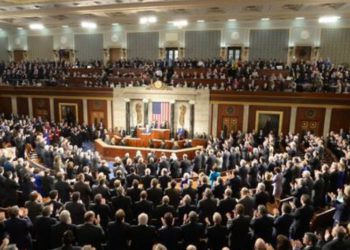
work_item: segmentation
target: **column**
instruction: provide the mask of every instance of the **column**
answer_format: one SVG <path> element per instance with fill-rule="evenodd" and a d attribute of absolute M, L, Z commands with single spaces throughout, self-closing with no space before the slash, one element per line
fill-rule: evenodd
<path fill-rule="evenodd" d="M 194 136 L 194 122 L 195 118 L 194 120 L 195 116 L 195 102 L 193 101 L 191 101 L 189 102 L 190 106 L 190 134 L 192 139 Z"/>
<path fill-rule="evenodd" d="M 327 108 L 325 114 L 323 130 L 323 137 L 326 138 L 330 130 L 331 120 L 332 112 L 332 108 Z"/>
<path fill-rule="evenodd" d="M 16 115 L 18 114 L 17 101 L 16 97 L 12 96 L 11 99 L 12 113 L 12 114 Z"/>
<path fill-rule="evenodd" d="M 243 131 L 245 134 L 248 130 L 248 126 L 249 114 L 249 105 L 244 105 L 243 116 Z"/>
<path fill-rule="evenodd" d="M 148 125 L 149 123 L 148 116 L 149 104 L 149 100 L 145 98 L 144 100 L 143 98 L 144 110 L 144 126 Z"/>
<path fill-rule="evenodd" d="M 215 137 L 217 136 L 217 132 L 218 116 L 218 104 L 213 104 L 213 111 L 212 115 L 213 113 L 212 122 L 212 129 L 211 134 Z"/>
<path fill-rule="evenodd" d="M 33 110 L 32 101 L 32 97 L 28 97 L 28 105 L 29 117 L 32 118 L 33 116 Z"/>
<path fill-rule="evenodd" d="M 126 124 L 125 129 L 126 127 L 126 133 L 129 134 L 130 134 L 130 99 L 126 98 L 124 99 L 125 103 L 126 119 Z"/>
<path fill-rule="evenodd" d="M 297 109 L 296 107 L 292 107 L 291 110 L 291 115 L 290 119 L 289 132 L 293 133 L 295 132 L 296 118 L 297 113 Z"/>
<path fill-rule="evenodd" d="M 55 121 L 55 114 L 54 110 L 55 112 L 54 106 L 54 102 L 53 98 L 51 98 L 49 99 L 50 107 L 50 117 L 51 121 Z"/>
<path fill-rule="evenodd" d="M 88 117 L 88 110 L 87 99 L 84 98 L 83 101 L 83 121 L 87 124 L 89 124 Z"/>
<path fill-rule="evenodd" d="M 171 106 L 170 109 L 171 107 L 170 113 L 171 111 L 170 117 L 171 121 L 170 121 L 171 137 L 171 138 L 175 138 L 176 131 L 175 130 L 175 100 L 171 100 L 170 102 Z"/>
<path fill-rule="evenodd" d="M 109 129 L 113 129 L 112 124 L 112 110 L 111 106 L 112 104 L 111 100 L 107 100 L 107 118 L 108 122 L 107 127 Z"/>

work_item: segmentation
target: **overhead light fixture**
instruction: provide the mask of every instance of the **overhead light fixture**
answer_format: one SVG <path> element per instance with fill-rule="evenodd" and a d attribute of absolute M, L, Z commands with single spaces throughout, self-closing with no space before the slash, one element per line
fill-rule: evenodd
<path fill-rule="evenodd" d="M 97 24 L 93 22 L 91 22 L 83 21 L 82 23 L 81 21 L 81 26 L 82 28 L 91 29 L 95 29 L 97 28 Z"/>
<path fill-rule="evenodd" d="M 299 20 L 304 20 L 304 17 L 297 17 L 294 19 Z"/>
<path fill-rule="evenodd" d="M 172 21 L 172 23 L 175 27 L 180 28 L 182 28 L 188 26 L 188 21 L 186 20 L 174 20 L 176 21 Z"/>
<path fill-rule="evenodd" d="M 204 23 L 206 21 L 202 20 L 197 20 L 198 23 Z"/>
<path fill-rule="evenodd" d="M 118 26 L 120 24 L 118 23 L 112 23 L 112 26 Z"/>
<path fill-rule="evenodd" d="M 69 26 L 67 25 L 62 25 L 62 28 L 69 28 Z"/>
<path fill-rule="evenodd" d="M 17 27 L 17 30 L 23 30 L 23 27 Z"/>
<path fill-rule="evenodd" d="M 44 29 L 44 25 L 40 23 L 33 23 L 29 25 L 29 28 L 32 30 L 40 30 Z"/>
<path fill-rule="evenodd" d="M 338 21 L 341 17 L 339 16 L 323 16 L 319 18 L 318 21 L 320 23 L 334 23 Z"/>
<path fill-rule="evenodd" d="M 229 22 L 235 22 L 237 20 L 235 19 L 228 19 Z"/>
<path fill-rule="evenodd" d="M 142 24 L 153 24 L 157 22 L 157 18 L 154 16 L 148 16 L 146 17 L 142 17 L 139 19 L 139 23 Z"/>
<path fill-rule="evenodd" d="M 269 21 L 271 19 L 269 18 L 261 18 L 262 21 Z"/>

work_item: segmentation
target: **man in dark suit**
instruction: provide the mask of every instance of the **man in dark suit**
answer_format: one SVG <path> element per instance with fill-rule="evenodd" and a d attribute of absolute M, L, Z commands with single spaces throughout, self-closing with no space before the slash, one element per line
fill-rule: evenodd
<path fill-rule="evenodd" d="M 309 195 L 303 194 L 300 199 L 301 204 L 302 206 L 296 209 L 292 214 L 292 215 L 294 219 L 290 229 L 291 237 L 293 239 L 301 239 L 304 235 L 304 233 L 309 231 L 310 227 L 310 222 L 312 218 L 314 213 L 314 209 L 313 208 L 310 204 L 310 199 Z"/>
<path fill-rule="evenodd" d="M 140 181 L 141 177 L 140 179 L 140 176 L 135 173 L 135 169 L 136 168 L 132 167 L 130 169 L 130 173 L 131 174 L 127 175 L 126 179 L 126 183 L 128 188 L 132 186 L 133 182 L 135 179 L 139 181 Z"/>
<path fill-rule="evenodd" d="M 70 200 L 70 193 L 74 191 L 73 190 L 70 185 L 66 182 L 64 181 L 64 177 L 63 173 L 58 173 L 56 177 L 57 178 L 57 182 L 54 185 L 54 189 L 57 190 L 58 194 L 58 198 L 63 204 Z"/>
<path fill-rule="evenodd" d="M 346 250 L 350 249 L 350 243 L 349 239 L 346 239 L 346 230 L 344 227 L 340 226 L 341 227 L 336 227 L 332 229 L 333 240 L 330 241 L 325 244 L 322 248 L 322 250 Z"/>
<path fill-rule="evenodd" d="M 20 250 L 25 249 L 32 249 L 32 239 L 30 234 L 30 230 L 32 226 L 32 224 L 29 218 L 26 213 L 28 213 L 27 212 L 23 210 L 24 214 L 20 214 L 20 210 L 17 206 L 13 206 L 8 210 L 9 216 L 11 218 L 8 219 L 4 222 L 5 230 L 9 237 L 10 244 L 16 244 L 16 245 Z M 19 217 L 21 216 L 22 218 Z"/>
<path fill-rule="evenodd" d="M 263 183 L 259 183 L 256 189 L 256 192 L 254 196 L 255 206 L 256 209 L 259 205 L 263 205 L 266 206 L 267 204 L 270 200 L 270 196 L 269 195 L 265 190 L 265 184 Z"/>
<path fill-rule="evenodd" d="M 177 208 L 179 204 L 181 199 L 181 195 L 180 190 L 176 187 L 177 183 L 175 180 L 172 180 L 169 188 L 165 190 L 164 194 L 168 196 L 170 200 L 170 204 L 176 208 Z"/>
<path fill-rule="evenodd" d="M 61 246 L 62 242 L 63 233 L 69 230 L 73 232 L 75 235 L 76 226 L 71 224 L 71 219 L 69 211 L 65 210 L 64 210 L 60 213 L 59 218 L 59 222 L 56 224 L 51 226 L 50 235 L 50 249 L 53 249 L 58 247 Z"/>
<path fill-rule="evenodd" d="M 148 225 L 148 215 L 144 213 L 140 213 L 138 217 L 138 225 L 133 227 L 132 226 L 131 237 L 131 244 L 130 249 L 135 250 L 151 250 L 154 243 L 155 243 L 156 239 L 156 231 L 154 227 Z"/>
<path fill-rule="evenodd" d="M 198 149 L 195 153 L 195 157 L 192 162 L 193 164 L 193 172 L 194 170 L 197 174 L 201 168 L 202 163 L 201 162 L 201 157 L 200 152 Z"/>
<path fill-rule="evenodd" d="M 190 212 L 192 211 L 196 211 L 196 206 L 192 204 L 191 199 L 192 198 L 188 195 L 185 195 L 182 200 L 177 210 L 177 213 L 180 226 L 182 224 L 183 224 L 185 216 L 187 218 Z"/>
<path fill-rule="evenodd" d="M 175 214 L 175 210 L 173 206 L 168 204 L 170 201 L 168 196 L 164 196 L 162 199 L 162 204 L 156 206 L 154 214 L 156 216 L 154 216 L 158 221 L 158 225 L 161 225 L 161 219 L 166 213 L 170 213 L 173 215 Z"/>
<path fill-rule="evenodd" d="M 89 205 L 92 194 L 91 188 L 90 188 L 89 184 L 88 184 L 84 182 L 85 180 L 84 174 L 79 174 L 77 178 L 79 180 L 74 184 L 74 188 L 73 188 L 75 192 L 79 192 L 80 194 L 81 199 L 87 208 Z"/>
<path fill-rule="evenodd" d="M 63 205 L 62 203 L 58 201 L 58 194 L 57 190 L 51 190 L 49 194 L 49 201 L 45 203 L 45 206 L 52 206 L 52 217 L 56 217 L 60 211 L 62 209 Z"/>
<path fill-rule="evenodd" d="M 275 213 L 276 218 L 275 218 L 274 222 L 275 230 L 275 236 L 279 235 L 283 235 L 287 237 L 289 237 L 289 235 L 290 227 L 293 221 L 293 217 L 291 214 L 291 210 L 292 210 L 291 206 L 287 203 L 283 203 L 282 206 L 281 211 L 282 209 L 282 215 L 278 216 L 278 213 Z"/>
<path fill-rule="evenodd" d="M 96 248 L 95 249 L 99 250 L 103 249 L 102 244 L 104 240 L 104 232 L 102 228 L 99 224 L 99 220 L 96 219 L 95 214 L 94 212 L 90 211 L 89 211 L 85 213 L 84 217 L 85 223 L 78 226 L 76 230 L 77 241 L 79 246 L 90 245 L 91 245 Z"/>
<path fill-rule="evenodd" d="M 154 206 L 155 206 L 159 205 L 163 196 L 163 192 L 161 188 L 158 187 L 158 180 L 154 178 L 151 182 L 151 187 L 148 189 L 147 190 L 148 199 L 153 202 Z"/>
<path fill-rule="evenodd" d="M 132 202 L 133 203 L 137 202 L 140 198 L 140 194 L 142 190 L 143 189 L 139 188 L 139 181 L 136 179 L 134 179 L 132 185 L 132 187 L 128 188 L 126 194 L 131 198 Z"/>
<path fill-rule="evenodd" d="M 111 200 L 112 205 L 112 209 L 113 213 L 114 213 L 120 209 L 122 209 L 125 213 L 125 219 L 128 223 L 129 222 L 132 220 L 132 203 L 130 197 L 126 196 L 125 197 L 125 192 L 123 187 L 118 187 L 116 190 L 116 196 L 112 197 L 112 202 Z"/>
<path fill-rule="evenodd" d="M 186 154 L 184 154 L 183 157 L 183 159 L 180 164 L 181 173 L 182 177 L 185 173 L 191 173 L 192 169 L 192 167 L 191 163 L 188 159 L 188 155 Z"/>
<path fill-rule="evenodd" d="M 134 205 L 134 210 L 133 208 L 134 214 L 135 218 L 136 217 L 142 213 L 146 213 L 150 219 L 153 213 L 153 202 L 147 200 L 147 193 L 146 191 L 142 191 L 140 195 L 140 201 L 136 202 Z"/>
<path fill-rule="evenodd" d="M 80 199 L 80 193 L 78 192 L 74 192 L 72 196 L 72 201 L 66 203 L 64 207 L 65 207 L 65 209 L 69 211 L 70 215 L 71 215 L 72 223 L 76 225 L 84 223 L 84 215 L 86 210 L 84 205 Z"/>
<path fill-rule="evenodd" d="M 303 244 L 306 246 L 302 249 L 305 250 L 321 250 L 320 248 L 316 246 L 318 240 L 317 236 L 314 233 L 306 232 L 303 238 Z"/>
<path fill-rule="evenodd" d="M 181 230 L 178 226 L 174 226 L 174 220 L 173 215 L 171 212 L 167 212 L 166 214 L 165 212 L 163 219 L 162 218 L 163 223 L 163 227 L 158 230 L 158 236 L 159 242 L 165 246 L 168 250 L 176 250 L 180 248 L 179 243 L 181 241 L 182 237 Z"/>
<path fill-rule="evenodd" d="M 227 226 L 229 230 L 230 235 L 229 237 L 230 245 L 230 249 L 235 250 L 244 250 L 249 249 L 250 243 L 249 231 L 250 225 L 250 219 L 247 215 L 246 217 L 244 210 L 244 206 L 241 204 L 237 204 L 235 208 L 234 214 L 234 218 L 231 217 L 230 214 L 227 214 L 228 218 Z"/>
<path fill-rule="evenodd" d="M 212 250 L 219 250 L 223 249 L 223 247 L 228 246 L 228 241 L 227 237 L 228 235 L 228 231 L 226 227 L 222 225 L 221 226 L 222 218 L 220 214 L 216 212 L 215 214 L 214 212 L 213 219 L 214 225 L 210 227 L 209 226 L 207 230 L 208 244 L 208 248 Z"/>
<path fill-rule="evenodd" d="M 254 211 L 255 203 L 254 199 L 250 196 L 250 193 L 248 189 L 246 188 L 242 188 L 241 193 L 241 198 L 238 202 L 238 203 L 243 205 L 244 207 L 245 215 L 247 215 L 252 218 L 253 216 Z"/>
<path fill-rule="evenodd" d="M 237 203 L 236 199 L 232 198 L 232 191 L 229 187 L 225 190 L 224 197 L 221 201 L 220 199 L 217 210 L 220 214 L 222 218 L 223 222 L 223 224 L 226 224 L 227 222 L 226 214 L 229 213 L 231 213 L 234 209 Z"/>
<path fill-rule="evenodd" d="M 153 178 L 156 178 L 152 175 L 151 174 L 151 170 L 148 168 L 146 168 L 145 171 L 145 175 L 141 176 L 141 181 L 143 185 L 144 190 L 146 190 L 150 188 L 151 186 L 151 182 Z"/>
<path fill-rule="evenodd" d="M 43 204 L 37 200 L 39 200 L 39 193 L 35 191 L 34 191 L 30 194 L 29 201 L 25 202 L 25 206 L 28 210 L 28 216 L 31 220 L 33 224 L 35 224 L 37 216 L 39 216 L 42 212 L 43 208 Z"/>
<path fill-rule="evenodd" d="M 274 225 L 274 221 L 272 217 L 268 215 L 268 211 L 264 205 L 259 205 L 257 209 L 256 214 L 251 222 L 251 227 L 253 231 L 254 239 L 262 238 L 264 241 L 271 244 L 272 242 L 273 231 Z"/>
<path fill-rule="evenodd" d="M 198 222 L 198 216 L 196 212 L 192 211 L 188 214 L 188 219 L 184 222 L 187 223 L 181 226 L 181 227 L 183 238 L 183 243 L 184 247 L 188 246 L 189 245 L 194 245 L 198 248 L 202 245 L 201 242 L 205 235 L 205 226 L 201 223 Z"/>
<path fill-rule="evenodd" d="M 105 229 L 106 229 L 111 217 L 111 210 L 109 205 L 107 203 L 106 205 L 106 200 L 103 198 L 101 194 L 97 194 L 94 199 L 94 203 L 90 205 L 89 210 L 90 210 L 94 212 L 96 216 L 99 216 L 100 220 L 100 224 L 104 230 Z"/>
<path fill-rule="evenodd" d="M 189 180 L 188 185 L 185 184 L 183 189 L 181 193 L 181 196 L 184 197 L 185 195 L 189 195 L 191 197 L 192 203 L 196 203 L 197 201 L 197 193 L 198 193 L 197 189 L 193 188 L 193 181 L 191 180 Z"/>
<path fill-rule="evenodd" d="M 47 206 L 43 208 L 42 215 L 38 216 L 34 225 L 34 231 L 36 236 L 37 244 L 36 248 L 39 250 L 45 250 L 49 249 L 50 243 L 50 236 L 51 226 L 55 224 L 56 224 L 57 220 L 51 217 L 52 209 L 50 206 Z"/>
<path fill-rule="evenodd" d="M 211 220 L 213 215 L 217 208 L 218 200 L 214 198 L 210 189 L 206 189 L 204 193 L 203 198 L 198 204 L 198 208 L 199 218 L 201 222 L 204 222 L 206 219 L 207 217 L 210 221 Z"/>
<path fill-rule="evenodd" d="M 109 200 L 110 198 L 110 191 L 107 185 L 106 184 L 106 180 L 103 178 L 102 177 L 99 181 L 98 185 L 92 187 L 92 195 L 94 198 L 97 194 L 101 194 L 103 198 Z"/>
<path fill-rule="evenodd" d="M 115 221 L 109 223 L 107 233 L 108 231 L 108 238 L 107 236 L 109 249 L 120 250 L 127 250 L 128 248 L 128 242 L 131 236 L 131 226 L 127 223 L 125 221 L 125 212 L 121 209 L 120 209 L 116 212 L 115 217 Z"/>

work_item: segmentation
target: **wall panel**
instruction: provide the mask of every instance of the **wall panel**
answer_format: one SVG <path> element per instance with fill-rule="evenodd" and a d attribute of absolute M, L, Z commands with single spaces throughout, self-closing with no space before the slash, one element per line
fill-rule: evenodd
<path fill-rule="evenodd" d="M 344 28 L 340 29 L 322 29 L 321 32 L 320 56 L 325 59 L 330 59 L 332 63 L 338 63 L 336 64 L 346 63 L 350 63 L 350 28 Z"/>
<path fill-rule="evenodd" d="M 103 34 L 75 34 L 74 38 L 76 53 L 76 57 L 79 61 L 83 62 L 87 62 L 93 60 L 102 60 L 103 58 Z"/>
<path fill-rule="evenodd" d="M 31 60 L 39 59 L 43 59 L 52 60 L 53 58 L 53 36 L 29 36 L 28 39 L 28 58 Z"/>
<path fill-rule="evenodd" d="M 332 109 L 331 123 L 330 128 L 331 131 L 338 132 L 341 128 L 345 130 L 346 130 L 350 129 L 350 109 L 338 109 L 334 108 L 336 109 Z"/>
<path fill-rule="evenodd" d="M 256 60 L 260 59 L 267 60 L 273 60 L 275 59 L 279 61 L 286 62 L 288 55 L 288 50 L 289 30 L 285 29 L 278 29 L 274 30 L 251 30 L 250 35 L 250 41 L 249 60 Z"/>
<path fill-rule="evenodd" d="M 185 31 L 185 58 L 210 59 L 219 57 L 220 53 L 220 49 L 221 33 L 220 31 Z"/>
<path fill-rule="evenodd" d="M 8 37 L 0 37 L 0 61 L 6 61 L 4 62 L 8 61 L 9 58 L 8 53 Z"/>
<path fill-rule="evenodd" d="M 87 101 L 88 107 L 88 121 L 89 125 L 93 124 L 97 124 L 100 122 L 102 122 L 105 128 L 106 127 L 107 127 L 108 122 L 107 107 L 107 101 L 103 100 L 89 100 Z"/>
<path fill-rule="evenodd" d="M 302 107 L 298 107 L 297 110 L 296 123 L 295 130 L 297 133 L 301 133 L 306 131 L 310 131 L 316 133 L 314 134 L 319 135 L 319 136 L 323 134 L 324 121 L 325 115 L 325 109 L 323 108 L 316 108 Z"/>
<path fill-rule="evenodd" d="M 29 115 L 28 100 L 28 98 L 24 97 L 17 97 L 17 111 L 18 115 Z"/>
<path fill-rule="evenodd" d="M 218 113 L 217 132 L 217 136 L 220 136 L 221 131 L 224 130 L 225 125 L 227 128 L 228 135 L 231 131 L 236 132 L 239 130 L 242 131 L 243 127 L 243 105 L 237 105 L 219 104 L 218 107 Z"/>
<path fill-rule="evenodd" d="M 7 118 L 12 112 L 12 108 L 11 97 L 0 97 L 0 114 L 3 113 L 4 113 Z"/>
<path fill-rule="evenodd" d="M 134 33 L 127 33 L 127 57 L 130 59 L 136 58 L 152 60 L 158 59 L 159 55 L 159 32 L 136 32 Z"/>
<path fill-rule="evenodd" d="M 50 103 L 49 98 L 34 98 L 32 99 L 33 115 L 35 117 L 39 117 L 39 116 L 46 120 L 50 120 Z"/>
<path fill-rule="evenodd" d="M 64 116 L 64 111 L 65 107 L 70 106 L 75 107 L 71 110 L 73 111 L 76 111 L 74 116 L 77 123 L 81 123 L 83 120 L 83 102 L 82 100 L 72 99 L 54 99 L 54 107 L 55 117 L 55 121 L 61 121 L 62 116 Z"/>

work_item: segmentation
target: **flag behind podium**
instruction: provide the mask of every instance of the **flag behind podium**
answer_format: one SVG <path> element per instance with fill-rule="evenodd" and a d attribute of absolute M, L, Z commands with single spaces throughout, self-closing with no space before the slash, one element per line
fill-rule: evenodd
<path fill-rule="evenodd" d="M 169 102 L 152 102 L 152 113 L 151 122 L 156 121 L 158 122 L 158 126 L 164 122 L 167 121 L 169 122 L 170 120 L 170 106 Z"/>

